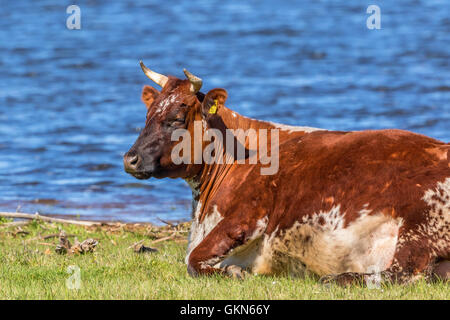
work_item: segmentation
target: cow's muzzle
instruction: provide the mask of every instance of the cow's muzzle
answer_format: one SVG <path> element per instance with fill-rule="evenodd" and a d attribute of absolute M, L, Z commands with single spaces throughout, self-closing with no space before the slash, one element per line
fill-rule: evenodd
<path fill-rule="evenodd" d="M 143 161 L 141 156 L 135 151 L 129 151 L 129 152 L 125 154 L 123 159 L 124 165 L 124 170 L 138 179 L 146 179 L 150 178 L 151 174 L 151 173 L 142 170 L 142 165 Z"/>

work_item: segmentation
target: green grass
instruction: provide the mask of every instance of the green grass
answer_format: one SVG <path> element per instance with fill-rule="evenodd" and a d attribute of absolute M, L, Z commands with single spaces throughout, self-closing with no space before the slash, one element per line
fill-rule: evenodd
<path fill-rule="evenodd" d="M 5 299 L 450 299 L 450 285 L 446 283 L 432 283 L 420 282 L 406 286 L 386 286 L 381 289 L 371 289 L 359 287 L 342 288 L 334 285 L 325 286 L 312 279 L 305 279 L 285 277 L 250 276 L 242 281 L 218 276 L 194 278 L 188 276 L 184 262 L 186 241 L 163 241 L 154 245 L 160 252 L 139 254 L 127 247 L 144 238 L 146 245 L 150 245 L 151 241 L 164 233 L 155 229 L 128 230 L 121 228 L 114 233 L 103 229 L 87 229 L 81 227 L 34 223 L 22 228 L 30 234 L 14 234 L 15 228 L 0 227 L 0 298 Z M 95 252 L 82 255 L 60 255 L 55 253 L 53 247 L 39 244 L 43 242 L 57 243 L 57 239 L 39 240 L 35 238 L 39 235 L 45 235 L 58 232 L 58 228 L 62 228 L 69 234 L 75 234 L 80 241 L 89 238 L 97 239 L 99 244 Z M 69 289 L 66 285 L 66 281 L 71 275 L 66 271 L 70 265 L 80 267 L 81 277 L 81 289 Z M 180 232 L 184 238 L 186 233 Z"/>

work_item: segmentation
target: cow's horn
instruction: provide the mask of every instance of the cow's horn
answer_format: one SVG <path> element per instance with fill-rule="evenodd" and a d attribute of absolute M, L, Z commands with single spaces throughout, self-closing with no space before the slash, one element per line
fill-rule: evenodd
<path fill-rule="evenodd" d="M 185 69 L 183 69 L 183 71 L 186 76 L 191 83 L 191 92 L 195 94 L 196 93 L 201 89 L 202 83 L 202 79 L 199 78 L 194 75 Z"/>
<path fill-rule="evenodd" d="M 146 67 L 142 61 L 140 61 L 140 65 L 145 75 L 160 86 L 163 87 L 164 87 L 168 80 L 168 77 L 161 74 L 155 72 Z"/>

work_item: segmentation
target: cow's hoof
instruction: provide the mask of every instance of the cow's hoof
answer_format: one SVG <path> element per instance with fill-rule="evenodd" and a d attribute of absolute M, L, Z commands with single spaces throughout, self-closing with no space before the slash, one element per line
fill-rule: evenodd
<path fill-rule="evenodd" d="M 235 279 L 238 279 L 243 280 L 246 276 L 247 278 L 248 274 L 245 270 L 238 266 L 234 265 L 230 265 L 225 268 L 225 270 L 226 274 L 231 277 Z"/>
<path fill-rule="evenodd" d="M 348 286 L 356 284 L 361 284 L 361 278 L 360 274 L 356 273 L 352 273 L 348 272 L 350 273 L 345 273 L 334 275 L 326 275 L 321 277 L 319 281 L 323 284 L 327 284 L 328 285 L 332 283 L 339 284 L 337 285 L 344 286 Z"/>

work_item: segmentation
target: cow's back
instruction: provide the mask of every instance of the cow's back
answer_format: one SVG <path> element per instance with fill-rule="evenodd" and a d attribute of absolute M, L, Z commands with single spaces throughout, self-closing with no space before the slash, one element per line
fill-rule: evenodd
<path fill-rule="evenodd" d="M 334 132 L 320 131 L 287 141 L 280 146 L 280 172 L 275 179 L 283 189 L 279 193 L 277 210 L 284 218 L 279 223 L 289 225 L 303 216 L 323 211 L 328 211 L 337 206 L 345 213 L 346 223 L 355 219 L 360 215 L 361 210 L 386 213 L 394 217 L 403 216 L 419 212 L 428 205 L 422 199 L 427 190 L 436 188 L 438 182 L 443 182 L 450 177 L 450 145 L 425 136 L 399 130 L 380 130 L 378 131 L 344 132 Z"/>

